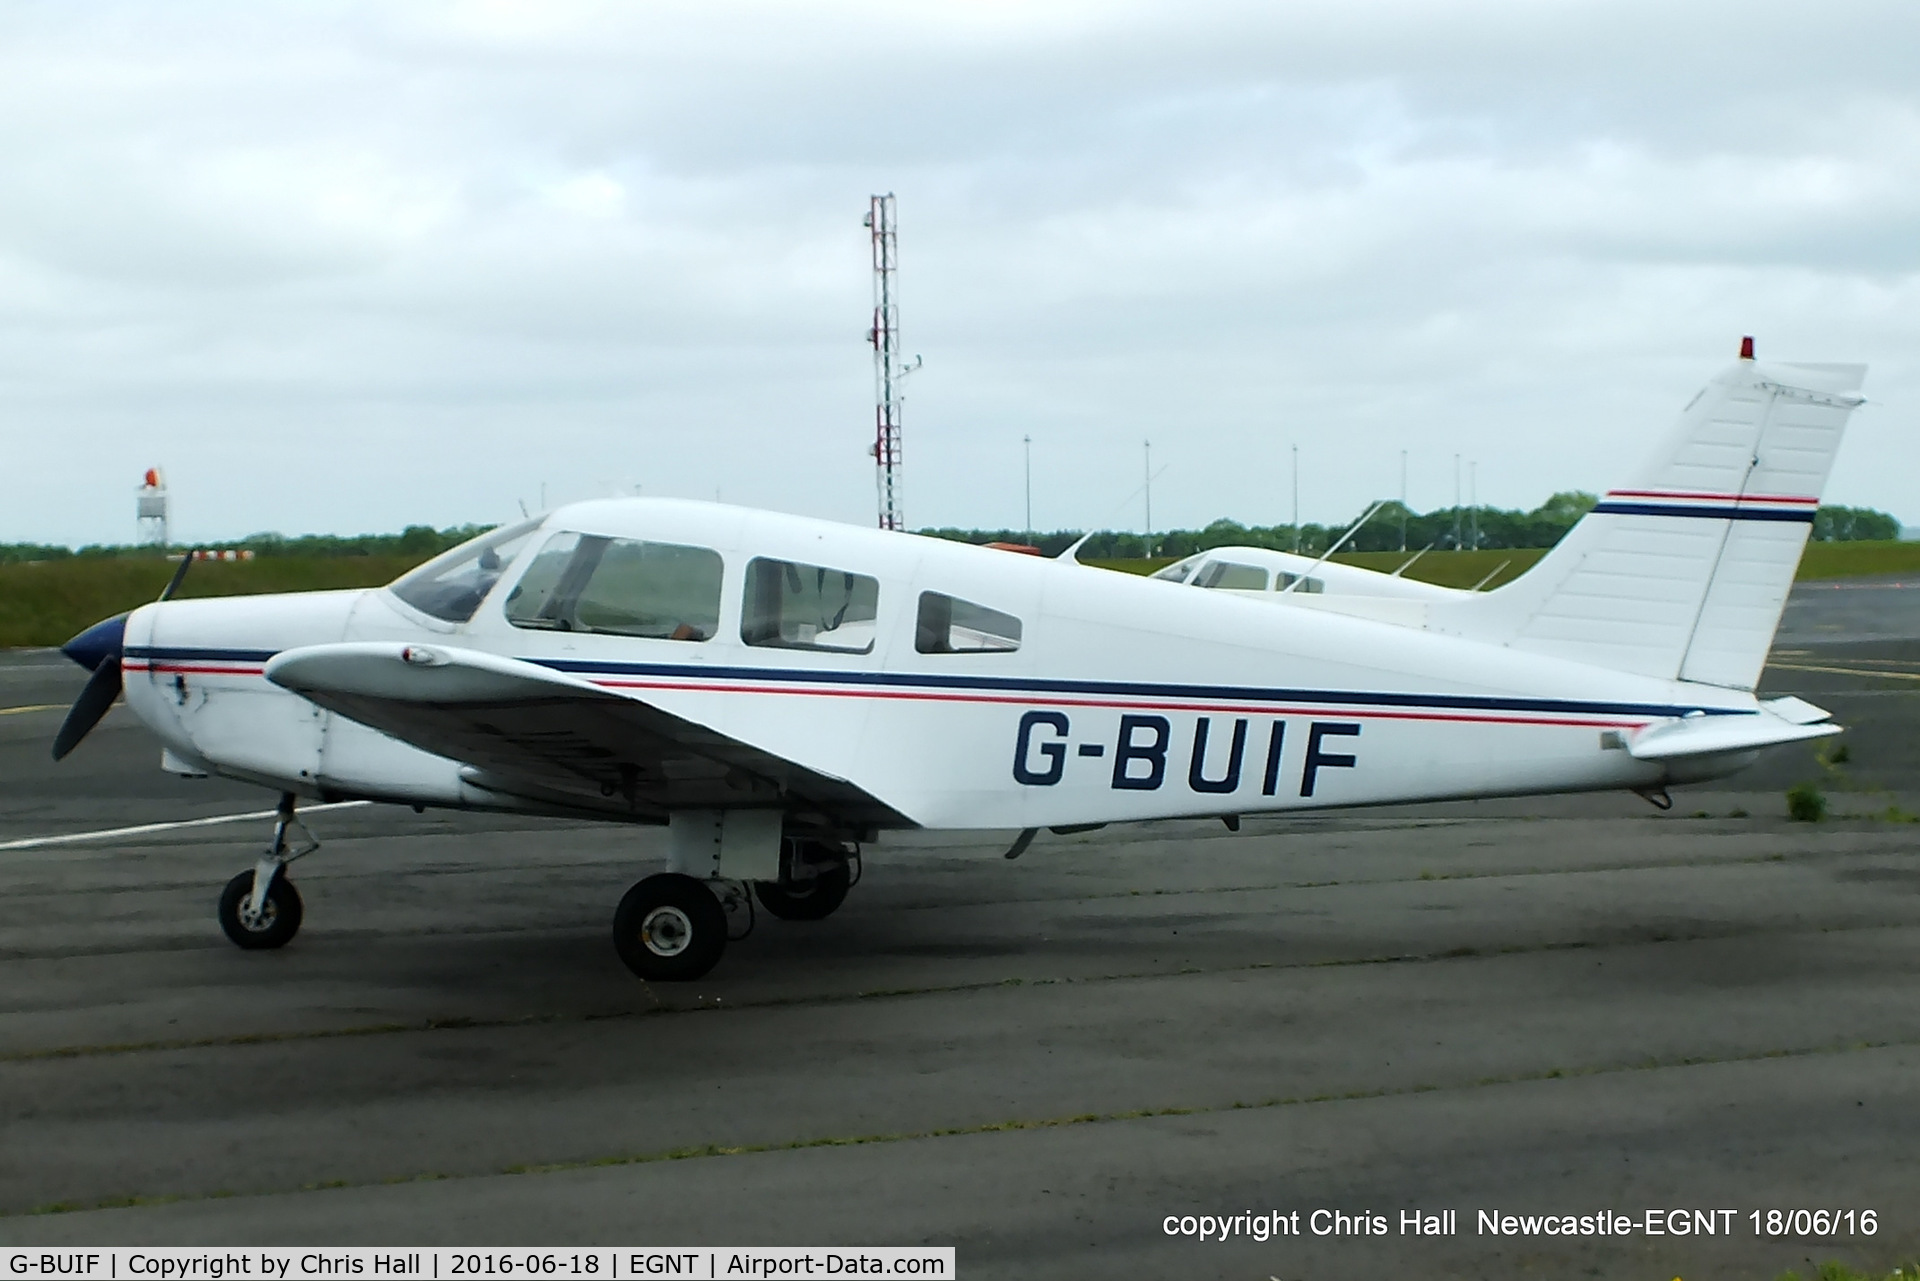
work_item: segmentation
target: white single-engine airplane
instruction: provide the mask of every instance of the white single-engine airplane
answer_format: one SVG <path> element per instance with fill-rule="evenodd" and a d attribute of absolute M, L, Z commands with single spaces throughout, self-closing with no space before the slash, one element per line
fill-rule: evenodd
<path fill-rule="evenodd" d="M 157 602 L 92 627 L 64 649 L 94 673 L 54 743 L 65 756 L 124 690 L 129 708 L 162 739 L 165 769 L 246 780 L 282 793 L 268 853 L 227 885 L 218 913 L 227 935 L 244 948 L 281 947 L 300 927 L 301 901 L 283 869 L 313 845 L 292 843 L 299 797 L 530 813 L 667 826 L 670 870 L 634 884 L 613 918 L 618 954 L 643 979 L 693 979 L 709 971 L 758 901 L 779 918 L 820 919 L 838 907 L 856 876 L 860 845 L 887 828 L 1020 829 L 1011 858 L 1043 828 L 1256 813 L 1520 794 L 1628 789 L 1667 805 L 1666 786 L 1731 774 L 1768 747 L 1840 732 L 1817 707 L 1753 694 L 1865 367 L 1754 363 L 1749 339 L 1740 359 L 1693 399 L 1667 442 L 1625 487 L 1613 491 L 1528 573 L 1496 591 L 1405 593 L 1391 618 L 1331 606 L 1282 609 L 1238 596 L 932 539 L 704 503 L 640 499 L 583 503 L 476 538 L 379 589 Z"/>

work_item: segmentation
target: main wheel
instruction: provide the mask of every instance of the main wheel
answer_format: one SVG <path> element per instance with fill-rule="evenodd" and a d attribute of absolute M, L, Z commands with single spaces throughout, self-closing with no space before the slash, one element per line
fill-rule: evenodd
<path fill-rule="evenodd" d="M 754 890 L 761 904 L 773 915 L 782 919 L 800 921 L 824 919 L 835 911 L 845 899 L 851 885 L 851 872 L 847 862 L 843 861 L 822 870 L 810 881 L 784 884 L 762 881 L 754 883 Z"/>
<path fill-rule="evenodd" d="M 664 873 L 648 877 L 634 885 L 621 900 L 614 917 L 614 945 L 624 963 L 640 978 L 651 981 L 688 981 L 704 976 L 719 961 L 728 939 L 725 909 L 704 882 L 679 873 Z"/>
<path fill-rule="evenodd" d="M 243 919 L 242 909 L 252 894 L 255 872 L 242 872 L 229 881 L 220 898 L 217 914 L 223 931 L 234 944 L 245 950 L 281 948 L 297 934 L 303 918 L 303 904 L 297 891 L 283 871 L 275 876 L 268 889 L 265 903 L 258 919 L 251 923 Z"/>

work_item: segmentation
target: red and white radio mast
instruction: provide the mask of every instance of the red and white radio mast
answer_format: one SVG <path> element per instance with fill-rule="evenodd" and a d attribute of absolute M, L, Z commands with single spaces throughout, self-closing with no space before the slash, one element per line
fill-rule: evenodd
<path fill-rule="evenodd" d="M 897 293 L 897 235 L 894 194 L 872 195 L 866 223 L 871 232 L 872 246 L 874 307 L 872 324 L 868 336 L 874 350 L 876 389 L 875 441 L 869 450 L 876 462 L 879 528 L 904 531 L 905 525 L 901 493 L 902 444 L 901 435 L 902 382 L 922 363 L 917 355 L 911 364 L 903 363 L 899 345 L 899 323 Z"/>

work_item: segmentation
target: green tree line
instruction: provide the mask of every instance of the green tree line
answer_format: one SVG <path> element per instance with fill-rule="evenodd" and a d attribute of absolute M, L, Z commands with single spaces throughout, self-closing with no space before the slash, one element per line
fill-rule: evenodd
<path fill-rule="evenodd" d="M 1598 500 L 1590 493 L 1565 490 L 1529 512 L 1484 506 L 1441 508 L 1422 514 L 1389 501 L 1345 545 L 1342 551 L 1381 551 L 1434 549 L 1532 549 L 1552 547 Z M 1303 523 L 1297 531 L 1291 524 L 1252 527 L 1222 518 L 1201 529 L 1154 531 L 1150 551 L 1146 534 L 1130 531 L 1099 531 L 1089 538 L 1080 555 L 1093 559 L 1128 559 L 1150 555 L 1178 558 L 1218 546 L 1239 545 L 1318 555 L 1350 527 Z M 1866 508 L 1826 506 L 1819 508 L 1811 537 L 1817 541 L 1895 540 L 1900 536 L 1900 522 L 1888 513 Z M 916 531 L 926 535 L 977 544 L 999 542 L 1033 545 L 1054 556 L 1084 535 L 1079 529 L 1044 532 L 939 528 Z"/>
<path fill-rule="evenodd" d="M 423 560 L 489 530 L 491 525 L 472 524 L 442 529 L 413 524 L 397 534 L 328 535 L 315 534 L 291 536 L 268 532 L 216 544 L 221 549 L 250 550 L 260 557 L 319 558 L 404 556 Z M 55 545 L 23 543 L 0 545 L 0 564 L 46 561 L 73 558 L 157 558 L 183 550 L 183 544 L 165 548 L 154 545 L 88 545 L 76 549 Z"/>
<path fill-rule="evenodd" d="M 1530 512 L 1489 507 L 1439 508 L 1422 515 L 1391 501 L 1346 544 L 1346 551 L 1391 551 L 1399 549 L 1502 549 L 1551 547 L 1597 500 L 1591 493 L 1568 491 L 1556 494 Z M 1151 540 L 1138 531 L 1097 531 L 1081 553 L 1088 558 L 1182 557 L 1217 546 L 1249 545 L 1318 555 L 1351 525 L 1302 524 L 1297 535 L 1292 525 L 1249 526 L 1223 518 L 1197 530 L 1155 531 Z M 218 544 L 223 548 L 252 550 L 259 557 L 318 559 L 346 557 L 403 556 L 423 561 L 492 527 L 472 524 L 441 529 L 412 524 L 397 534 L 330 535 L 262 533 Z M 1867 508 L 1821 506 L 1811 536 L 1821 542 L 1898 539 L 1901 525 L 1891 514 Z M 146 545 L 89 545 L 75 549 L 56 544 L 0 544 L 0 564 L 50 561 L 68 558 L 156 558 L 181 549 Z M 1033 531 L 930 528 L 917 533 L 968 543 L 1006 542 L 1033 545 L 1053 556 L 1083 536 L 1084 530 Z"/>

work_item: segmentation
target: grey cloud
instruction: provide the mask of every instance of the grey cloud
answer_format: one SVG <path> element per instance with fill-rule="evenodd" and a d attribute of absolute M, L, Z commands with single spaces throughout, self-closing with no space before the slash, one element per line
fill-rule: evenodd
<path fill-rule="evenodd" d="M 1773 355 L 1871 359 L 1882 409 L 1841 458 L 1836 496 L 1901 509 L 1913 398 L 1920 114 L 1910 68 L 1920 12 L 1898 4 L 1407 3 L 1349 4 L 250 6 L 25 8 L 0 21 L 0 418 L 13 460 L 0 494 L 0 539 L 124 539 L 131 478 L 156 461 L 173 474 L 188 537 L 503 517 L 544 478 L 557 499 L 630 485 L 869 520 L 866 242 L 858 222 L 870 191 L 900 192 L 906 343 L 928 357 L 908 401 L 909 516 L 922 523 L 1014 522 L 1021 435 L 1032 433 L 1046 524 L 1104 521 L 1137 485 L 1143 437 L 1171 464 L 1154 496 L 1159 521 L 1273 520 L 1289 443 L 1302 443 L 1310 518 L 1335 519 L 1396 484 L 1399 449 L 1413 451 L 1416 504 L 1451 501 L 1451 454 L 1479 457 L 1483 499 L 1530 504 L 1557 487 L 1602 485 L 1748 331 Z"/>

